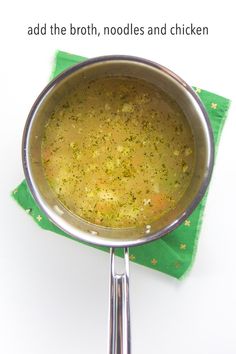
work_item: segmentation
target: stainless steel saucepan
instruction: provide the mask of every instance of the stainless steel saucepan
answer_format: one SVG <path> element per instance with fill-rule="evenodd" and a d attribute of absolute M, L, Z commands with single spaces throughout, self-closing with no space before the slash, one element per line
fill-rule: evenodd
<path fill-rule="evenodd" d="M 72 67 L 61 74 L 48 84 L 36 100 L 30 112 L 24 129 L 22 154 L 24 170 L 27 182 L 33 196 L 39 205 L 52 222 L 75 239 L 98 245 L 111 247 L 110 264 L 111 268 L 110 275 L 110 309 L 109 338 L 109 354 L 131 354 L 129 297 L 129 266 L 128 247 L 142 244 L 158 239 L 174 229 L 188 217 L 201 200 L 207 188 L 213 168 L 214 152 L 212 131 L 207 114 L 201 102 L 190 86 L 175 74 L 163 66 L 141 58 L 126 56 L 106 56 L 88 60 Z M 78 81 L 98 78 L 105 76 L 127 76 L 145 80 L 160 88 L 175 100 L 182 109 L 193 132 L 195 147 L 195 162 L 194 173 L 190 185 L 183 196 L 174 209 L 167 213 L 160 219 L 147 227 L 117 228 L 102 227 L 83 220 L 66 209 L 60 202 L 49 186 L 44 174 L 41 158 L 41 144 L 44 133 L 45 124 L 55 107 L 67 91 L 75 86 Z M 121 274 L 116 273 L 114 249 L 118 247 L 124 248 L 125 271 Z"/>

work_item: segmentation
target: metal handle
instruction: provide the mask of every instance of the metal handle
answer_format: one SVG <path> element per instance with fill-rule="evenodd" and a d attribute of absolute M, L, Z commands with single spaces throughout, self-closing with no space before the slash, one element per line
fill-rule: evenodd
<path fill-rule="evenodd" d="M 129 290 L 129 254 L 127 248 L 124 249 L 124 255 L 125 269 L 123 273 L 121 274 L 115 272 L 115 253 L 113 247 L 110 250 L 110 296 L 109 319 L 109 354 L 131 354 L 131 342 L 130 319 Z"/>

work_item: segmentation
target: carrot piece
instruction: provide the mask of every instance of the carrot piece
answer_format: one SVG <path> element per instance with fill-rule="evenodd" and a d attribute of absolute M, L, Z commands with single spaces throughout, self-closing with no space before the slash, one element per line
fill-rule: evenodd
<path fill-rule="evenodd" d="M 170 203 L 168 196 L 164 193 L 156 193 L 151 196 L 150 195 L 151 205 L 152 205 L 154 210 L 157 211 L 163 211 L 169 207 Z"/>

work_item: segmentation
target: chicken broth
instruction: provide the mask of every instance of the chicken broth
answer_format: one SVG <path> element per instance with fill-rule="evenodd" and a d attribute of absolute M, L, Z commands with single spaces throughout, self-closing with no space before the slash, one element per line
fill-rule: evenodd
<path fill-rule="evenodd" d="M 108 227 L 133 227 L 150 224 L 155 221 L 174 208 L 186 190 L 192 177 L 194 162 L 194 139 L 190 128 L 182 111 L 176 102 L 161 90 L 143 80 L 126 77 L 107 77 L 89 81 L 83 81 L 65 95 L 47 121 L 41 151 L 43 166 L 46 178 L 53 191 L 64 206 L 76 215 L 93 223 Z"/>

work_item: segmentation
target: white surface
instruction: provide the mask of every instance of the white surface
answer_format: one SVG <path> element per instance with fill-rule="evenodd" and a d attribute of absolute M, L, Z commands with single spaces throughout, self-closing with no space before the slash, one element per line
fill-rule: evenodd
<path fill-rule="evenodd" d="M 48 81 L 55 48 L 90 57 L 107 54 L 132 54 L 152 59 L 172 69 L 189 83 L 212 91 L 230 98 L 235 99 L 235 59 L 233 52 L 235 37 L 232 1 L 172 1 L 159 2 L 143 1 L 141 5 L 136 1 L 101 1 L 73 2 L 40 1 L 36 2 L 23 0 L 18 2 L 3 2 L 1 10 L 1 155 L 1 190 L 0 287 L 0 354 L 45 354 L 106 353 L 107 334 L 108 284 L 108 255 L 51 233 L 42 231 L 16 204 L 9 196 L 10 191 L 23 179 L 20 148 L 22 132 L 27 114 L 35 98 Z M 235 159 L 236 143 L 235 105 L 233 103 L 224 129 L 209 194 L 196 260 L 191 273 L 181 282 L 146 268 L 131 264 L 132 341 L 134 354 L 152 353 L 169 354 L 236 354 L 235 324 L 236 320 L 236 287 L 235 271 L 236 267 L 235 202 L 236 163 Z M 206 38 L 132 38 L 59 38 L 55 37 L 27 38 L 26 27 L 38 22 L 56 22 L 62 25 L 73 22 L 79 25 L 92 22 L 103 25 L 117 25 L 132 22 L 138 25 L 157 25 L 164 22 L 194 23 L 209 26 L 210 35 Z"/>

